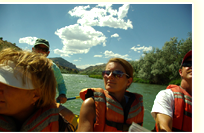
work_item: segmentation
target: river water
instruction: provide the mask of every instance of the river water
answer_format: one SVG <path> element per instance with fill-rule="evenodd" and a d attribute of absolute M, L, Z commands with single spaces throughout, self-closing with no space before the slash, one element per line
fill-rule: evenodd
<path fill-rule="evenodd" d="M 166 86 L 158 85 L 147 84 L 137 83 L 132 83 L 130 87 L 129 86 L 128 91 L 133 92 L 135 92 L 143 95 L 143 102 L 145 111 L 144 118 L 143 126 L 148 129 L 151 130 L 154 128 L 155 122 L 150 113 L 152 108 L 153 103 L 156 95 L 159 91 L 166 88 Z M 67 97 L 70 97 L 79 96 L 80 89 L 81 90 L 85 88 L 103 88 L 104 90 L 104 83 L 102 79 L 89 78 L 87 75 L 67 74 L 63 74 L 63 76 L 67 90 Z M 65 103 L 63 105 L 69 109 L 75 114 L 79 114 L 80 112 L 80 108 L 83 101 L 80 99 L 75 99 L 73 100 L 69 100 Z"/>

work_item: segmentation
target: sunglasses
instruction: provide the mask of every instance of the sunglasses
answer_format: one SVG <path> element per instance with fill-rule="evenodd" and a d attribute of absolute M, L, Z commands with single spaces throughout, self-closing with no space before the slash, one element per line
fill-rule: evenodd
<path fill-rule="evenodd" d="M 37 45 L 38 46 L 33 47 L 37 50 L 41 50 L 43 52 L 48 52 L 50 50 L 47 48 L 43 48 Z"/>
<path fill-rule="evenodd" d="M 182 66 L 185 67 L 192 67 L 192 61 L 187 61 L 183 62 Z"/>
<path fill-rule="evenodd" d="M 131 77 L 127 74 L 122 72 L 123 71 L 116 70 L 112 71 L 107 70 L 105 71 L 103 71 L 102 74 L 103 77 L 107 77 L 110 76 L 111 71 L 112 72 L 112 75 L 116 78 L 120 78 L 125 74 L 128 78 Z"/>

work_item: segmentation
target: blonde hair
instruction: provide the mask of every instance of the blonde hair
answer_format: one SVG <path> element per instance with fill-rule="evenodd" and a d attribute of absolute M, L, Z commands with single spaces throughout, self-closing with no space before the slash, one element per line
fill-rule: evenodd
<path fill-rule="evenodd" d="M 25 85 L 25 77 L 27 72 L 29 72 L 31 74 L 31 78 L 33 86 L 40 96 L 39 100 L 36 103 L 36 107 L 38 107 L 38 108 L 47 106 L 51 105 L 55 102 L 56 90 L 56 81 L 53 70 L 52 69 L 52 65 L 53 65 L 52 61 L 47 58 L 41 54 L 27 51 L 23 50 L 19 50 L 19 51 L 9 48 L 5 49 L 0 52 L 0 64 L 4 64 L 7 65 L 9 61 L 11 61 L 16 64 L 16 67 L 21 67 L 23 71 L 23 82 Z"/>

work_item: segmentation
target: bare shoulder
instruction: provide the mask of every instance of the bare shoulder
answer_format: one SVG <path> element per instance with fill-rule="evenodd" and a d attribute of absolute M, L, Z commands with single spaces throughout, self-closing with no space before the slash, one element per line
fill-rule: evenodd
<path fill-rule="evenodd" d="M 84 101 L 82 104 L 80 112 L 80 115 L 87 115 L 91 114 L 92 117 L 94 112 L 95 115 L 95 103 L 93 99 L 94 98 L 88 98 L 85 100 Z"/>
<path fill-rule="evenodd" d="M 80 111 L 79 120 L 78 130 L 76 131 L 89 132 L 93 131 L 94 120 L 96 115 L 95 110 L 95 104 L 93 98 L 87 98 L 82 104 Z"/>

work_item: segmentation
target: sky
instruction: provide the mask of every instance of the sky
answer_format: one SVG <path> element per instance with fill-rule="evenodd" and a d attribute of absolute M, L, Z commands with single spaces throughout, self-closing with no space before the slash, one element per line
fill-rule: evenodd
<path fill-rule="evenodd" d="M 179 42 L 179 40 L 188 38 L 188 32 L 193 32 L 192 23 L 193 23 L 192 16 L 192 4 L 136 4 L 132 3 L 116 4 L 106 3 L 94 4 L 88 3 L 90 4 L 0 4 L 0 14 L 1 18 L 0 25 L 0 37 L 9 42 L 14 43 L 22 49 L 31 50 L 37 38 L 43 38 L 49 41 L 50 45 L 50 53 L 48 58 L 61 57 L 70 62 L 76 65 L 77 68 L 84 69 L 90 66 L 98 65 L 109 62 L 107 61 L 113 57 L 119 57 L 128 60 L 138 61 L 144 55 L 143 52 L 147 52 L 153 49 L 153 47 L 161 49 L 166 42 L 170 41 L 170 38 L 177 37 Z"/>

